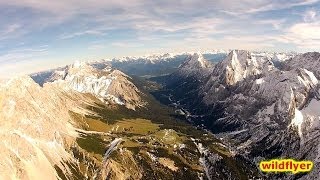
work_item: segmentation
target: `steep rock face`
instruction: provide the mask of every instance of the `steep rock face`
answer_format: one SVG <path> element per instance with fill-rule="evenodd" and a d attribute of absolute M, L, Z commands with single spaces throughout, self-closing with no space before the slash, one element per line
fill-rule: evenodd
<path fill-rule="evenodd" d="M 200 83 L 191 90 L 197 97 L 189 96 L 189 92 L 180 92 L 180 97 L 184 97 L 183 101 L 178 97 L 179 102 L 194 102 L 190 104 L 186 103 L 185 104 L 191 114 L 195 114 L 193 120 L 197 124 L 201 124 L 217 133 L 221 133 L 221 137 L 232 139 L 240 154 L 246 154 L 252 158 L 258 158 L 287 157 L 301 159 L 308 157 L 315 162 L 315 170 L 303 177 L 309 179 L 316 176 L 320 171 L 319 164 L 319 142 L 318 138 L 319 120 L 319 113 L 315 108 L 319 103 L 319 83 L 317 63 L 319 61 L 317 53 L 299 55 L 292 59 L 285 61 L 286 67 L 280 70 L 273 64 L 274 60 L 267 56 L 261 56 L 245 51 L 234 50 L 230 53 L 225 60 L 215 65 L 211 73 L 205 78 L 200 76 L 194 80 Z M 188 82 L 185 82 L 183 86 L 188 87 Z M 201 67 L 197 72 L 201 72 Z M 194 106 L 196 103 L 199 107 Z"/>
<path fill-rule="evenodd" d="M 248 77 L 257 75 L 265 73 L 274 69 L 274 66 L 272 62 L 269 58 L 262 56 L 253 56 L 250 52 L 242 50 L 232 50 L 229 54 L 224 60 L 216 65 L 210 77 L 213 82 L 217 82 L 227 85 L 234 85 L 238 82 Z"/>
<path fill-rule="evenodd" d="M 268 57 L 262 56 L 253 56 L 250 52 L 241 50 L 232 50 L 229 54 L 224 60 L 217 64 L 215 66 L 211 73 L 207 77 L 207 81 L 203 83 L 199 89 L 200 93 L 203 98 L 203 103 L 208 105 L 217 104 L 217 102 L 226 100 L 225 98 L 229 97 L 233 87 L 240 87 L 245 88 L 250 84 L 243 84 L 242 81 L 252 81 L 249 79 L 257 79 L 270 71 L 274 71 L 275 67 L 272 61 Z M 257 81 L 260 83 L 259 81 L 264 81 L 261 79 Z"/>
<path fill-rule="evenodd" d="M 274 104 L 273 110 L 282 114 L 280 115 L 288 118 L 279 117 L 278 120 L 281 119 L 286 120 L 286 124 L 289 123 L 288 119 L 295 112 L 295 108 L 301 109 L 317 94 L 318 80 L 312 72 L 305 69 L 297 68 L 299 69 L 293 69 L 289 71 L 281 71 L 272 66 L 268 60 L 267 63 L 262 63 L 259 65 L 253 67 L 255 68 L 250 67 L 250 63 L 246 63 L 246 67 L 241 69 L 251 70 L 249 71 L 239 71 L 245 76 L 240 76 L 242 80 L 241 83 L 235 84 L 228 84 L 228 80 L 224 83 L 220 81 L 212 81 L 212 79 L 217 79 L 222 78 L 209 77 L 211 78 L 204 87 L 204 91 L 208 93 L 204 94 L 204 99 L 207 104 L 216 104 L 220 99 L 230 103 L 225 109 L 227 114 L 232 114 L 234 113 L 242 119 L 250 118 L 255 109 L 264 109 L 268 106 Z M 245 115 L 241 117 L 247 109 L 247 111 L 253 110 L 248 116 Z M 250 72 L 248 77 L 245 72 Z M 249 58 L 245 57 L 241 60 L 248 59 Z M 228 66 L 226 66 L 226 70 L 228 70 Z M 246 77 L 243 80 L 242 77 Z M 257 105 L 259 108 L 255 108 Z M 226 96 L 221 96 L 222 94 Z"/>
<path fill-rule="evenodd" d="M 131 78 L 120 71 L 116 70 L 115 70 L 111 72 L 110 76 L 116 78 L 112 82 L 107 92 L 114 96 L 119 98 L 120 102 L 124 104 L 127 108 L 132 109 L 138 108 L 144 106 L 146 102 L 143 102 L 141 98 L 142 93 L 139 90 L 130 80 L 131 80 Z"/>
<path fill-rule="evenodd" d="M 46 87 L 42 88 L 29 77 L 14 78 L 0 88 L 0 112 L 1 130 L 0 134 L 1 144 L 0 149 L 2 157 L 0 161 L 1 173 L 0 175 L 1 179 L 56 179 L 57 173 L 54 166 L 58 167 L 67 174 L 71 170 L 62 162 L 75 162 L 73 158 L 67 151 L 73 144 L 78 135 L 73 126 L 68 110 L 74 110 L 80 112 L 80 109 L 75 109 L 70 107 L 78 107 L 78 102 L 66 97 L 63 92 L 54 87 Z M 81 98 L 80 94 L 73 97 Z"/>

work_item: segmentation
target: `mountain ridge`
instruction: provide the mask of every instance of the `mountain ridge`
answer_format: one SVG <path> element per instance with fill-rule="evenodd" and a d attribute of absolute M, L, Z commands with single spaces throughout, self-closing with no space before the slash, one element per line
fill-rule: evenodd
<path fill-rule="evenodd" d="M 267 56 L 261 56 L 247 51 L 233 50 L 229 54 L 224 60 L 214 65 L 212 72 L 208 74 L 202 73 L 205 69 L 201 68 L 196 71 L 200 72 L 200 76 L 191 72 L 180 77 L 175 77 L 180 74 L 174 73 L 166 81 L 166 87 L 171 93 L 171 98 L 176 100 L 180 105 L 191 114 L 185 117 L 196 124 L 220 134 L 222 138 L 230 139 L 241 153 L 247 154 L 250 158 L 293 157 L 299 159 L 302 157 L 310 157 L 315 163 L 315 170 L 304 176 L 307 180 L 317 176 L 319 169 L 319 163 L 315 157 L 319 150 L 316 142 L 317 132 L 317 122 L 319 117 L 314 109 L 319 99 L 318 69 L 314 63 L 318 62 L 317 53 L 310 53 L 299 55 L 280 62 L 281 66 L 276 66 L 273 59 Z M 313 146 L 313 150 L 306 153 L 305 148 Z M 192 79 L 185 79 L 188 75 L 192 75 Z M 172 81 L 172 77 L 182 80 Z M 186 89 L 177 89 L 182 86 Z M 302 61 L 307 56 L 309 59 Z"/>
<path fill-rule="evenodd" d="M 242 50 L 232 50 L 223 60 L 216 62 L 209 61 L 203 53 L 196 53 L 185 56 L 175 62 L 185 61 L 170 74 L 162 77 L 165 89 L 142 77 L 144 84 L 137 85 L 138 81 L 104 61 L 98 62 L 80 62 L 50 71 L 14 79 L 0 86 L 0 107 L 6 110 L 0 113 L 1 119 L 11 119 L 13 124 L 8 123 L 1 125 L 18 130 L 1 135 L 4 139 L 3 150 L 4 156 L 12 154 L 23 161 L 29 157 L 20 157 L 20 152 L 15 151 L 22 143 L 32 151 L 45 164 L 43 173 L 50 173 L 52 178 L 81 179 L 88 177 L 106 178 L 129 177 L 141 178 L 154 177 L 154 173 L 162 177 L 187 177 L 209 179 L 238 177 L 238 179 L 259 178 L 274 178 L 278 177 L 290 179 L 298 178 L 311 179 L 316 177 L 319 170 L 318 152 L 320 148 L 318 139 L 319 133 L 318 128 L 319 82 L 317 53 L 303 54 L 295 56 L 272 53 L 249 52 Z M 285 157 L 314 160 L 315 167 L 312 173 L 294 176 L 262 174 L 257 171 L 257 164 L 262 158 Z M 167 98 L 176 111 L 172 112 L 156 104 L 144 89 L 151 89 L 156 98 L 156 92 L 165 93 L 162 98 Z M 12 160 L 15 168 L 21 170 L 21 174 L 16 176 L 34 178 L 42 176 L 26 166 L 38 167 L 37 164 L 21 164 Z M 175 120 L 172 116 L 186 119 L 195 125 L 195 129 Z M 16 136 L 22 138 L 21 143 L 11 144 L 6 140 Z M 57 158 L 49 152 L 52 147 L 57 148 L 61 156 Z M 49 135 L 38 136 L 37 125 L 45 132 L 52 132 Z M 4 177 L 8 177 L 12 170 L 7 168 Z M 57 117 L 61 120 L 50 125 Z M 156 61 L 149 62 L 143 61 L 157 66 Z M 211 130 L 215 135 L 201 129 Z M 135 174 L 128 173 L 131 167 Z M 19 127 L 26 127 L 21 133 Z M 30 117 L 28 121 L 20 117 Z M 28 110 L 28 114 L 23 114 L 24 110 Z M 130 67 L 130 63 L 122 65 Z M 225 57 L 218 54 L 217 58 Z M 153 174 L 147 170 L 152 169 Z M 61 126 L 61 131 L 56 129 Z"/>

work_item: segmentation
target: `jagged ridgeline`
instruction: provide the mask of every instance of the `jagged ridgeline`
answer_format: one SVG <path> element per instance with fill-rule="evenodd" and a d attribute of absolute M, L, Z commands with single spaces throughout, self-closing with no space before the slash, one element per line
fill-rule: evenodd
<path fill-rule="evenodd" d="M 248 179 L 260 176 L 255 165 L 231 148 L 225 142 L 208 132 L 177 119 L 177 114 L 173 108 L 160 104 L 150 93 L 162 89 L 159 84 L 138 77 L 132 78 L 123 73 L 108 66 L 104 63 L 97 67 L 97 63 L 78 63 L 54 70 L 13 79 L 0 86 L 0 101 L 1 137 L 1 149 L 2 157 L 0 161 L 1 170 L 0 179 Z"/>
<path fill-rule="evenodd" d="M 311 173 L 294 175 L 286 174 L 263 174 L 268 179 L 281 178 L 294 179 L 298 178 L 307 179 L 319 179 L 320 167 L 319 155 L 320 149 L 319 132 L 319 80 L 320 54 L 316 52 L 301 54 L 262 53 L 234 50 L 229 53 L 226 58 L 215 64 L 211 64 L 200 54 L 195 54 L 187 58 L 185 63 L 175 72 L 169 75 L 151 78 L 163 84 L 164 88 L 154 94 L 163 102 L 177 108 L 180 113 L 191 123 L 212 131 L 219 137 L 223 138 L 225 142 L 230 142 L 231 147 L 234 147 L 236 152 L 248 157 L 252 162 L 257 164 L 261 159 L 280 158 L 293 158 L 299 160 L 310 160 L 314 162 L 314 167 Z"/>

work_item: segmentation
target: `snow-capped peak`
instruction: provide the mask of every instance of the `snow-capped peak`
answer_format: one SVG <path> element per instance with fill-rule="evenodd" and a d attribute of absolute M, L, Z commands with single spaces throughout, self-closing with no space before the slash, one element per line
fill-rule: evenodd
<path fill-rule="evenodd" d="M 89 64 L 90 63 L 77 61 L 73 64 L 68 66 L 66 70 L 69 75 L 71 74 L 76 75 L 82 75 L 82 76 L 98 74 L 99 72 L 93 67 Z"/>
<path fill-rule="evenodd" d="M 76 68 L 80 68 L 86 65 L 86 62 L 78 61 L 79 60 L 75 61 L 73 65 L 72 66 Z"/>

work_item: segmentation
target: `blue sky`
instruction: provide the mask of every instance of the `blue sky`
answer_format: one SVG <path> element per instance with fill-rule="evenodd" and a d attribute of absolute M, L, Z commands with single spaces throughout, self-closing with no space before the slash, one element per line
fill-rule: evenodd
<path fill-rule="evenodd" d="M 154 53 L 191 51 L 214 49 L 236 49 L 282 51 L 320 51 L 320 0 L 244 0 L 240 1 L 228 0 L 165 0 L 161 1 L 141 0 L 56 0 L 12 0 L 10 1 L 0 1 L 0 78 L 5 78 L 15 75 L 30 73 L 71 63 L 76 60 L 95 60 L 114 57 L 149 54 Z"/>

